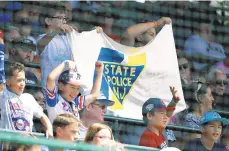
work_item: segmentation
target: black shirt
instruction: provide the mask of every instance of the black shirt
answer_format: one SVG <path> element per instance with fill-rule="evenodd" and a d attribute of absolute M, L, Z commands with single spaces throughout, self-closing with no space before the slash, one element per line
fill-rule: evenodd
<path fill-rule="evenodd" d="M 214 143 L 214 145 L 212 149 L 210 150 L 209 150 L 206 148 L 204 146 L 201 142 L 200 139 L 197 139 L 193 140 L 185 144 L 183 151 L 227 151 L 224 145 L 216 143 Z"/>

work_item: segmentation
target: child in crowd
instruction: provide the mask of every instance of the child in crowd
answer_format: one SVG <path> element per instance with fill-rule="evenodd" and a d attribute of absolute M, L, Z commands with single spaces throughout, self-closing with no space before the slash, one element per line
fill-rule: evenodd
<path fill-rule="evenodd" d="M 40 119 L 43 124 L 46 128 L 46 135 L 48 136 L 52 136 L 52 126 L 47 116 L 44 114 L 42 109 L 38 104 L 32 95 L 25 93 L 23 93 L 25 86 L 25 75 L 24 66 L 21 64 L 16 62 L 10 64 L 6 67 L 5 68 L 5 73 L 4 71 L 4 54 L 3 47 L 4 49 L 4 44 L 2 39 L 0 39 L 0 49 L 1 54 L 0 65 L 0 99 L 1 105 L 0 103 L 1 113 L 1 122 L 0 124 L 1 128 L 13 130 L 27 131 L 32 132 L 33 122 L 33 116 L 35 116 Z M 5 85 L 5 75 L 6 73 L 6 88 Z"/>
<path fill-rule="evenodd" d="M 96 62 L 95 67 L 97 76 L 96 77 L 92 90 L 90 94 L 86 96 L 79 96 L 79 94 L 83 95 L 82 89 L 83 90 L 84 85 L 81 79 L 81 76 L 77 70 L 76 72 L 76 63 L 72 61 L 68 60 L 63 62 L 54 69 L 49 75 L 47 81 L 47 86 L 45 91 L 45 95 L 47 103 L 47 109 L 49 117 L 51 121 L 51 122 L 55 119 L 58 114 L 69 113 L 70 113 L 74 114 L 79 120 L 79 116 L 78 111 L 79 110 L 95 101 L 98 96 L 99 96 L 100 92 L 104 64 L 100 62 Z M 56 81 L 58 78 L 58 89 L 56 89 Z"/>
<path fill-rule="evenodd" d="M 166 126 L 167 126 L 169 119 L 172 115 L 175 109 L 177 102 L 180 100 L 178 96 L 176 96 L 177 91 L 176 91 L 174 87 L 170 87 L 173 97 L 173 99 L 168 106 L 167 108 L 164 103 L 161 99 L 157 98 L 151 98 L 146 101 L 143 105 L 142 110 L 143 120 L 146 125 L 147 123 L 147 127 L 146 129 L 142 134 L 139 145 L 141 146 L 145 146 L 149 147 L 158 148 L 160 149 L 165 148 L 168 146 L 162 133 Z"/>
<path fill-rule="evenodd" d="M 223 127 L 228 125 L 229 123 L 229 122 L 226 118 L 222 118 L 218 113 L 211 111 L 212 112 L 207 112 L 202 116 L 201 123 L 201 134 L 202 132 L 201 138 L 196 139 L 191 141 L 186 144 L 183 151 L 222 151 L 226 151 L 226 149 L 224 145 L 216 143 L 219 139 L 220 138 L 222 133 Z"/>

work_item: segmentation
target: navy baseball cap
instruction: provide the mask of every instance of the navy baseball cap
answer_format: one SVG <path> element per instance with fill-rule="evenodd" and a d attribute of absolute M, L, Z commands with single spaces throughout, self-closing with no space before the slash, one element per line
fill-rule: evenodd
<path fill-rule="evenodd" d="M 108 106 L 112 106 L 114 103 L 114 101 L 107 99 L 105 95 L 102 93 L 101 92 L 99 97 L 97 97 L 96 101 L 97 101 L 103 105 Z"/>
<path fill-rule="evenodd" d="M 82 81 L 81 78 L 81 74 L 79 72 L 70 70 L 65 70 L 67 71 L 62 72 L 60 76 L 59 77 L 58 81 L 61 82 L 67 83 L 70 84 L 77 86 L 83 87 L 85 86 Z"/>
<path fill-rule="evenodd" d="M 217 112 L 209 111 L 211 112 L 207 112 L 201 117 L 201 121 L 200 125 L 203 125 L 209 122 L 214 121 L 220 121 L 223 125 L 224 126 L 229 124 L 229 122 L 226 118 L 222 118 Z"/>
<path fill-rule="evenodd" d="M 167 110 L 167 108 L 163 101 L 161 99 L 157 98 L 150 98 L 143 104 L 142 109 L 142 114 L 143 116 L 148 113 L 154 111 L 156 109 L 160 109 Z"/>
<path fill-rule="evenodd" d="M 16 38 L 18 39 L 14 39 L 11 43 L 10 41 L 10 48 L 22 48 L 23 51 L 36 51 L 36 46 L 33 42 L 32 40 L 28 39 L 20 38 Z"/>

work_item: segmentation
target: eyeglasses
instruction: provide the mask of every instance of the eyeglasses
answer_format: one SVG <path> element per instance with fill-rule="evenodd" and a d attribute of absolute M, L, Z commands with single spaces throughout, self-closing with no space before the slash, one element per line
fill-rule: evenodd
<path fill-rule="evenodd" d="M 107 107 L 104 105 L 93 103 L 92 104 L 97 106 L 101 108 L 101 109 L 105 109 Z"/>
<path fill-rule="evenodd" d="M 189 63 L 184 63 L 186 64 L 183 64 L 179 66 L 179 70 L 185 69 L 189 68 Z"/>
<path fill-rule="evenodd" d="M 68 19 L 68 18 L 60 16 L 55 16 L 51 17 L 48 18 L 50 18 L 59 19 L 63 21 L 65 20 L 67 23 Z"/>
<path fill-rule="evenodd" d="M 215 81 L 216 85 L 222 85 L 223 83 L 224 86 L 228 85 L 228 81 L 226 80 L 221 80 L 219 79 Z"/>

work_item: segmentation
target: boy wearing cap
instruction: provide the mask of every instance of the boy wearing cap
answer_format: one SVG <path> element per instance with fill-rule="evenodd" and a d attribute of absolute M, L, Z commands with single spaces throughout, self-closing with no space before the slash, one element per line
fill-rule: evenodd
<path fill-rule="evenodd" d="M 98 96 L 99 95 L 101 86 L 103 70 L 103 63 L 100 62 L 96 62 L 95 66 L 96 72 L 96 77 L 95 82 L 92 89 L 91 94 L 87 95 L 88 96 L 79 96 L 80 93 L 82 95 L 82 91 L 79 90 L 83 90 L 83 82 L 82 82 L 80 73 L 76 71 L 76 63 L 72 61 L 68 60 L 66 60 L 59 65 L 50 73 L 48 77 L 47 82 L 45 93 L 45 96 L 47 104 L 47 109 L 49 117 L 52 123 L 53 121 L 57 115 L 65 113 L 71 113 L 74 115 L 79 119 L 78 110 L 79 110 L 93 102 Z M 58 89 L 56 89 L 56 81 L 58 78 Z"/>
<path fill-rule="evenodd" d="M 177 91 L 176 91 L 174 87 L 170 87 L 170 90 L 173 96 L 173 99 L 169 104 L 167 108 L 166 106 L 162 100 L 158 98 L 151 98 L 146 101 L 143 105 L 142 110 L 143 120 L 146 125 L 147 123 L 147 127 L 146 129 L 142 134 L 139 144 L 140 146 L 144 146 L 162 149 L 167 147 L 167 144 L 164 137 L 162 133 L 166 126 L 167 126 L 169 119 L 172 115 L 175 109 L 177 102 L 180 100 L 178 96 L 176 96 Z"/>
<path fill-rule="evenodd" d="M 222 118 L 217 112 L 210 111 L 212 112 L 207 112 L 202 116 L 201 121 L 201 138 L 196 139 L 191 141 L 186 144 L 183 151 L 226 151 L 226 149 L 224 145 L 217 143 L 216 143 L 219 139 L 221 136 L 223 127 L 227 126 L 229 123 L 229 122 L 226 118 Z"/>

